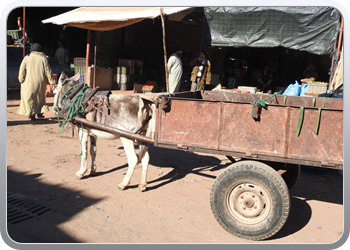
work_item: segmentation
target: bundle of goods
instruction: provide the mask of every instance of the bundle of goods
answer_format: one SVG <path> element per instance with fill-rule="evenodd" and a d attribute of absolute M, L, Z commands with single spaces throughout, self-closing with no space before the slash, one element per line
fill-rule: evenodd
<path fill-rule="evenodd" d="M 157 82 L 155 81 L 147 81 L 145 85 L 142 88 L 143 93 L 152 92 L 154 92 L 156 89 Z"/>
<path fill-rule="evenodd" d="M 224 90 L 231 91 L 232 91 L 240 93 L 252 93 L 248 90 L 243 89 L 239 89 L 233 88 L 235 89 L 226 89 Z"/>
<path fill-rule="evenodd" d="M 257 87 L 245 86 L 238 86 L 238 89 L 241 90 L 242 90 L 241 92 L 242 92 L 244 91 L 243 90 L 248 91 L 250 91 L 247 93 L 256 93 L 257 89 Z"/>
<path fill-rule="evenodd" d="M 295 84 L 290 84 L 284 92 L 283 95 L 296 96 L 317 96 L 321 94 L 326 93 L 328 88 L 328 83 L 324 82 L 310 82 L 303 84 L 305 85 L 300 85 L 296 80 Z"/>
<path fill-rule="evenodd" d="M 221 84 L 218 84 L 214 89 L 213 87 L 212 91 L 232 91 L 240 93 L 256 93 L 257 88 L 255 87 L 244 86 L 240 86 L 237 88 L 230 88 L 226 89 L 226 88 L 221 86 Z"/>
<path fill-rule="evenodd" d="M 320 94 L 326 93 L 328 88 L 328 83 L 324 82 L 317 81 L 307 82 L 307 89 L 305 95 L 316 96 Z"/>

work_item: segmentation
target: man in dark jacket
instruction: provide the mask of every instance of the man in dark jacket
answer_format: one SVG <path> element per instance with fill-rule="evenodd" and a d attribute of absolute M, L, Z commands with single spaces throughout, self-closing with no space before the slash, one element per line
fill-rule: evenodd
<path fill-rule="evenodd" d="M 258 84 L 257 88 L 261 91 L 259 92 L 271 93 L 272 88 L 271 87 L 272 78 L 271 73 L 269 70 L 269 66 L 266 64 L 265 64 L 264 68 L 260 73 L 258 79 Z"/>
<path fill-rule="evenodd" d="M 190 79 L 192 83 L 191 86 L 191 91 L 193 92 L 199 90 L 204 90 L 205 86 L 205 85 L 209 85 L 211 80 L 211 66 L 210 62 L 206 57 L 206 53 L 203 51 L 201 51 L 198 57 L 194 59 L 190 62 L 190 66 L 193 67 L 193 68 Z"/>

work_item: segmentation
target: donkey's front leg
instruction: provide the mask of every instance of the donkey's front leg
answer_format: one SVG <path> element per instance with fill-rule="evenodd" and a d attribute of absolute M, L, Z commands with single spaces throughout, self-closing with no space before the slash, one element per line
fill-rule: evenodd
<path fill-rule="evenodd" d="M 90 148 L 91 162 L 91 166 L 90 175 L 95 175 L 96 173 L 97 168 L 96 163 L 96 158 L 97 148 L 96 141 L 97 143 L 97 138 L 93 136 L 90 136 Z"/>
<path fill-rule="evenodd" d="M 76 175 L 76 179 L 82 179 L 87 170 L 87 153 L 88 131 L 80 128 L 79 131 L 79 137 L 81 149 L 81 166 L 79 171 L 77 171 Z"/>
<path fill-rule="evenodd" d="M 138 162 L 138 158 L 135 150 L 133 141 L 132 140 L 121 137 L 120 139 L 121 139 L 127 158 L 128 164 L 128 169 L 126 174 L 122 182 L 118 184 L 118 188 L 122 190 L 123 190 L 130 184 L 130 180 L 134 171 L 135 167 L 136 166 Z"/>

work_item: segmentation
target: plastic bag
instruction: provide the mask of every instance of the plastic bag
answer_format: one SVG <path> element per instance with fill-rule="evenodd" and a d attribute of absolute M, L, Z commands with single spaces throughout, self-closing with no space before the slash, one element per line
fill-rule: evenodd
<path fill-rule="evenodd" d="M 285 90 L 282 95 L 287 95 L 287 94 L 293 86 L 293 84 L 290 84 Z"/>
<path fill-rule="evenodd" d="M 295 84 L 290 84 L 284 92 L 283 95 L 294 96 L 299 96 L 301 91 L 301 85 L 296 81 L 295 80 Z"/>
<path fill-rule="evenodd" d="M 304 96 L 307 91 L 307 84 L 303 84 L 305 85 L 301 86 L 300 96 Z"/>

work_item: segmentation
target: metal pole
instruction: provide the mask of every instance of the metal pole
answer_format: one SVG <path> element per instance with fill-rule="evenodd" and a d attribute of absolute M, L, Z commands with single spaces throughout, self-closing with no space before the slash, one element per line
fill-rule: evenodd
<path fill-rule="evenodd" d="M 166 89 L 168 93 L 169 91 L 169 82 L 168 77 L 167 60 L 166 44 L 165 37 L 165 29 L 163 13 L 163 8 L 160 8 L 161 19 L 162 23 L 163 37 L 163 41 L 164 57 L 165 71 L 166 85 Z"/>

